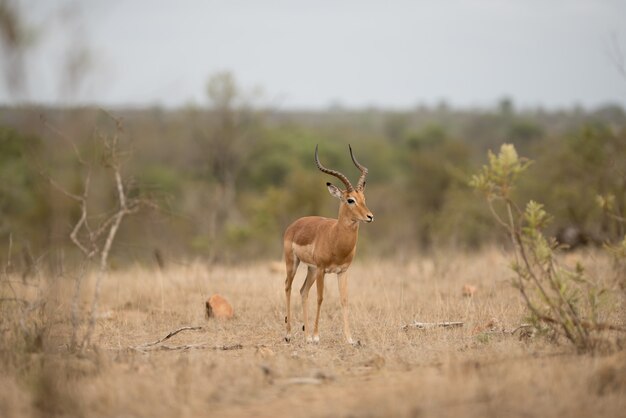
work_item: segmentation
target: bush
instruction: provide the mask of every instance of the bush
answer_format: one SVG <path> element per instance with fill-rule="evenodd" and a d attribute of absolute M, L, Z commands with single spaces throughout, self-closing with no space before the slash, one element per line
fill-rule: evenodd
<path fill-rule="evenodd" d="M 490 209 L 494 217 L 507 232 L 513 245 L 515 259 L 510 267 L 515 273 L 513 284 L 519 291 L 529 311 L 531 320 L 536 328 L 547 329 L 556 334 L 562 334 L 577 348 L 584 351 L 593 349 L 597 341 L 592 336 L 594 331 L 620 328 L 607 324 L 598 323 L 598 312 L 601 298 L 607 291 L 590 278 L 585 275 L 584 268 L 579 264 L 572 270 L 559 265 L 555 257 L 558 246 L 554 240 L 546 238 L 543 232 L 551 220 L 541 204 L 531 200 L 522 211 L 512 197 L 517 181 L 532 162 L 519 157 L 513 145 L 503 144 L 498 155 L 488 152 L 489 164 L 483 167 L 480 173 L 472 177 L 470 184 L 485 195 Z"/>

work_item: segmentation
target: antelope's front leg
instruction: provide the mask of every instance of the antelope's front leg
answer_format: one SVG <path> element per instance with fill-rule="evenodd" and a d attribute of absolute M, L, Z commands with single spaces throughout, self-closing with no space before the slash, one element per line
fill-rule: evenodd
<path fill-rule="evenodd" d="M 344 335 L 348 343 L 354 345 L 354 342 L 351 335 L 349 324 L 348 294 L 348 285 L 347 278 L 348 280 L 347 272 L 337 274 L 338 280 L 339 291 L 343 317 L 344 327 Z"/>
<path fill-rule="evenodd" d="M 313 343 L 319 343 L 319 322 L 322 300 L 323 302 L 324 284 L 324 280 L 325 276 L 324 271 L 320 269 L 321 273 L 317 275 L 316 281 L 317 285 L 317 308 L 313 336 Z"/>

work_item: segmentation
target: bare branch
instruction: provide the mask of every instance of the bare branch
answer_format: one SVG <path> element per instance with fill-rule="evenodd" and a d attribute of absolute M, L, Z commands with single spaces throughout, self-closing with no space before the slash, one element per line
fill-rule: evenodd
<path fill-rule="evenodd" d="M 124 188 L 121 176 L 119 167 L 115 167 L 114 171 L 114 175 L 116 183 L 118 193 L 118 197 L 121 209 L 125 210 L 127 209 L 126 202 L 126 196 L 124 192 Z"/>
<path fill-rule="evenodd" d="M 85 349 L 90 343 L 97 317 L 97 311 L 102 282 L 108 268 L 108 258 L 114 241 L 120 226 L 125 216 L 135 213 L 140 209 L 142 201 L 133 199 L 129 201 L 121 172 L 123 163 L 119 146 L 120 135 L 123 131 L 121 119 L 117 118 L 105 110 L 101 110 L 115 122 L 115 133 L 106 136 L 95 128 L 93 137 L 102 142 L 106 151 L 102 161 L 105 167 L 113 169 L 111 173 L 115 184 L 116 197 L 118 205 L 114 212 L 101 221 L 93 230 L 88 223 L 90 218 L 88 207 L 91 179 L 91 166 L 82 157 L 78 149 L 72 140 L 42 117 L 44 125 L 71 145 L 78 161 L 88 168 L 83 185 L 82 195 L 71 193 L 50 176 L 40 170 L 41 174 L 57 190 L 69 198 L 77 202 L 80 207 L 80 216 L 70 234 L 70 239 L 85 256 L 85 260 L 76 279 L 71 316 L 73 328 L 71 343 L 72 350 L 77 348 Z M 89 263 L 98 253 L 100 257 L 99 268 L 91 305 L 90 318 L 85 333 L 79 345 L 77 335 L 79 326 L 78 305 L 82 280 L 86 274 Z M 100 238 L 106 234 L 106 238 L 103 244 L 99 244 Z"/>
<path fill-rule="evenodd" d="M 69 198 L 79 202 L 82 200 L 82 196 L 77 195 L 67 191 L 66 189 L 61 186 L 52 178 L 47 175 L 41 171 L 40 170 L 40 175 L 48 180 L 48 181 L 55 189 L 63 194 Z"/>
<path fill-rule="evenodd" d="M 107 232 L 107 236 L 104 244 L 100 251 L 100 262 L 99 271 L 97 276 L 91 308 L 90 318 L 86 332 L 82 343 L 83 350 L 89 343 L 96 324 L 98 303 L 100 295 L 102 281 L 108 269 L 108 257 L 119 228 L 124 217 L 129 214 L 136 213 L 139 209 L 139 204 L 131 200 L 131 206 L 128 205 L 129 201 L 125 190 L 121 172 L 122 164 L 120 161 L 120 152 L 118 148 L 119 136 L 122 131 L 121 120 L 116 118 L 109 114 L 116 123 L 116 129 L 114 134 L 110 137 L 104 136 L 98 133 L 108 153 L 105 157 L 105 164 L 112 169 L 112 174 L 114 179 L 117 192 L 117 197 L 119 206 L 115 213 L 102 224 L 100 226 L 95 233 L 90 233 L 90 237 L 93 245 L 96 246 L 96 241 L 100 235 Z"/>
<path fill-rule="evenodd" d="M 78 162 L 82 165 L 87 166 L 89 165 L 82 157 L 74 141 L 59 129 L 47 121 L 43 115 L 41 115 L 41 119 L 44 126 L 61 138 L 65 140 L 68 144 L 69 143 L 73 150 Z"/>
<path fill-rule="evenodd" d="M 91 233 L 90 238 L 93 242 L 96 242 L 101 236 L 104 232 L 108 231 L 110 226 L 115 221 L 117 214 L 118 213 L 114 213 L 114 214 L 110 216 L 98 226 L 98 229 Z"/>

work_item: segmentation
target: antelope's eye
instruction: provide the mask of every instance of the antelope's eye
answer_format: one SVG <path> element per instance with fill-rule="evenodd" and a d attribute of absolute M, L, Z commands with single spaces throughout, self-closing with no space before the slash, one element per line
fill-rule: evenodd
<path fill-rule="evenodd" d="M 348 198 L 347 200 L 348 204 L 354 204 L 355 202 L 355 200 L 351 198 Z"/>

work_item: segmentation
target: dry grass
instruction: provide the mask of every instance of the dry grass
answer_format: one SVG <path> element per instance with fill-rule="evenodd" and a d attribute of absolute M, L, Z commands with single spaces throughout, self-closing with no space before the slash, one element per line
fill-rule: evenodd
<path fill-rule="evenodd" d="M 522 338 L 497 331 L 514 328 L 524 321 L 524 306 L 507 281 L 510 275 L 505 257 L 493 250 L 476 255 L 446 254 L 401 263 L 357 261 L 350 271 L 351 322 L 354 336 L 363 344 L 356 349 L 343 343 L 337 285 L 333 276 L 327 278 L 319 345 L 305 345 L 301 329 L 297 330 L 290 345 L 284 342 L 284 277 L 272 262 L 242 267 L 209 267 L 196 263 L 160 272 L 138 267 L 110 274 L 103 286 L 100 317 L 94 338 L 97 348 L 81 356 L 68 354 L 71 279 L 44 280 L 46 305 L 20 325 L 13 302 L 0 303 L 2 334 L 1 346 L 0 407 L 1 417 L 46 416 L 288 416 L 292 417 L 327 416 L 621 416 L 626 408 L 626 352 L 618 350 L 625 342 L 614 339 L 607 351 L 613 354 L 577 355 L 569 346 L 537 336 Z M 204 303 L 209 295 L 218 292 L 234 304 L 236 317 L 231 321 L 206 320 Z M 163 344 L 171 346 L 206 343 L 203 349 L 175 350 L 138 350 L 130 348 L 162 338 L 170 331 L 186 325 L 202 325 L 202 330 L 181 332 Z M 458 320 L 466 323 L 460 329 L 401 330 L 401 326 L 416 320 L 426 322 Z M 614 277 L 609 261 L 594 253 L 582 256 L 592 272 L 610 282 Z M 43 348 L 24 341 L 21 329 L 37 323 L 43 330 Z M 620 308 L 606 313 L 606 320 L 624 324 L 624 294 L 617 292 L 613 297 Z M 34 287 L 12 283 L 18 297 L 33 300 L 42 295 Z M 88 307 L 93 277 L 84 288 L 83 309 Z M 294 291 L 295 320 L 302 319 L 299 295 Z M 462 296 L 463 284 L 477 286 L 472 298 Z M 3 284 L 0 297 L 14 297 Z M 302 268 L 294 282 L 300 286 L 305 272 Z M 233 350 L 213 349 L 226 346 Z"/>

